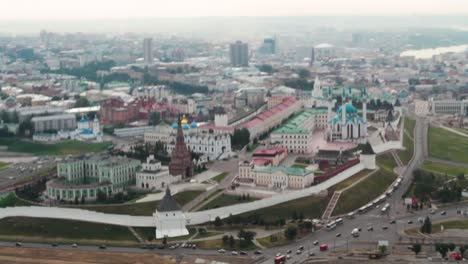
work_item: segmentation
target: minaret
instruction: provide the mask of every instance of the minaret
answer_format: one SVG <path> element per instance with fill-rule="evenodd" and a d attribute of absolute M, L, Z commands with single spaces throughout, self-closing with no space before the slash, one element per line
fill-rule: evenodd
<path fill-rule="evenodd" d="M 346 92 L 345 88 L 343 88 L 342 93 L 342 108 L 341 106 L 342 110 L 342 124 L 344 127 L 346 120 L 346 109 L 347 99 Z"/>
<path fill-rule="evenodd" d="M 362 91 L 362 98 L 363 105 L 362 103 L 363 110 L 362 108 L 363 112 L 363 117 L 364 123 L 367 123 L 367 92 L 365 86 Z"/>
<path fill-rule="evenodd" d="M 327 96 L 327 106 L 328 114 L 327 118 L 328 120 L 327 127 L 327 131 L 329 140 L 332 140 L 332 134 L 333 124 L 332 108 L 334 104 L 334 101 L 332 97 L 332 91 L 330 87 L 328 87 Z"/>
<path fill-rule="evenodd" d="M 346 120 L 346 109 L 347 101 L 346 92 L 345 88 L 343 88 L 342 93 L 342 108 L 341 106 L 342 112 L 342 118 L 341 131 L 342 139 L 346 139 L 347 137 Z"/>
<path fill-rule="evenodd" d="M 318 75 L 317 75 L 314 81 L 313 89 L 312 90 L 312 106 L 314 107 L 318 107 L 318 103 L 320 97 L 321 98 L 323 95 L 321 91 L 321 86 L 320 81 Z"/>

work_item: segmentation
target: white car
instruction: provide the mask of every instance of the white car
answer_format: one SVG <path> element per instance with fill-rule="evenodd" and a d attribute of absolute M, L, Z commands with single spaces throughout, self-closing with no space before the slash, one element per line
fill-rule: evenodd
<path fill-rule="evenodd" d="M 316 239 L 313 243 L 313 245 L 318 245 L 319 243 Z"/>
<path fill-rule="evenodd" d="M 225 250 L 224 249 L 220 249 L 219 248 L 218 253 L 225 253 Z"/>

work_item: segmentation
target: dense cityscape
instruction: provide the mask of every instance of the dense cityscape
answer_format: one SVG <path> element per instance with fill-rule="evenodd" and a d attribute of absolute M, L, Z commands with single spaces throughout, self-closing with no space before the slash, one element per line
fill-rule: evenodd
<path fill-rule="evenodd" d="M 468 145 L 468 34 L 466 17 L 418 16 L 390 17 L 355 16 L 355 24 L 346 24 L 354 17 L 260 17 L 161 18 L 166 29 L 159 24 L 152 30 L 131 20 L 119 29 L 104 21 L 101 28 L 89 29 L 90 21 L 57 24 L 12 22 L 10 27 L 0 27 L 0 263 L 275 263 L 416 263 L 460 261 L 468 259 L 468 156 L 466 152 Z"/>

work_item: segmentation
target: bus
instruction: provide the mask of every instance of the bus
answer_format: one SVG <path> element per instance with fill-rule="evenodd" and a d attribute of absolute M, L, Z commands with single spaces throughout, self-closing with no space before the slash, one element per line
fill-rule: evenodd
<path fill-rule="evenodd" d="M 335 221 L 335 222 L 337 225 L 342 224 L 343 224 L 343 218 L 337 218 Z"/>
<path fill-rule="evenodd" d="M 381 213 L 386 213 L 388 210 L 390 206 L 389 202 L 388 204 L 387 202 L 381 210 Z"/>
<path fill-rule="evenodd" d="M 336 222 L 334 221 L 332 221 L 328 223 L 327 224 L 326 226 L 327 230 L 334 230 L 332 229 L 336 228 Z"/>

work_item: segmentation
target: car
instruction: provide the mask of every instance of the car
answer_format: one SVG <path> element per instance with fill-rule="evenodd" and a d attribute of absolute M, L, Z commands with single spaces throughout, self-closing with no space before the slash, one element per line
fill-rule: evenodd
<path fill-rule="evenodd" d="M 315 253 L 313 252 L 309 252 L 309 254 L 307 255 L 311 256 L 315 256 Z"/>
<path fill-rule="evenodd" d="M 22 245 L 22 243 L 18 242 L 16 242 L 15 245 L 17 247 L 21 247 Z"/>
<path fill-rule="evenodd" d="M 218 253 L 225 253 L 225 250 L 224 249 L 220 249 L 219 248 Z"/>
<path fill-rule="evenodd" d="M 419 217 L 418 220 L 419 223 L 423 223 L 424 221 L 425 220 L 421 217 Z"/>
<path fill-rule="evenodd" d="M 374 230 L 372 226 L 371 226 L 367 228 L 367 231 L 373 231 Z"/>
<path fill-rule="evenodd" d="M 336 236 L 337 237 L 341 237 L 341 233 L 337 233 Z"/>
<path fill-rule="evenodd" d="M 407 224 L 408 223 L 409 224 L 413 224 L 413 221 L 412 220 L 408 220 Z"/>
<path fill-rule="evenodd" d="M 235 251 L 233 251 L 232 250 L 231 255 L 239 255 L 239 253 Z"/>
<path fill-rule="evenodd" d="M 257 255 L 261 255 L 263 253 L 259 250 L 257 250 L 253 252 L 255 253 L 253 254 Z"/>
<path fill-rule="evenodd" d="M 161 250 L 165 249 L 165 245 L 162 244 L 157 247 L 157 248 Z"/>
<path fill-rule="evenodd" d="M 53 247 L 57 247 L 59 245 L 55 243 L 52 243 L 51 246 Z"/>
<path fill-rule="evenodd" d="M 297 250 L 296 253 L 298 255 L 302 253 L 302 250 Z"/>
<path fill-rule="evenodd" d="M 193 244 L 192 246 L 191 244 L 191 248 L 194 250 L 196 250 L 197 249 L 197 245 Z"/>
<path fill-rule="evenodd" d="M 278 257 L 282 255 L 279 251 L 276 255 L 276 257 Z"/>
<path fill-rule="evenodd" d="M 290 259 L 292 257 L 289 255 L 290 254 L 286 255 L 286 259 Z"/>
<path fill-rule="evenodd" d="M 292 253 L 292 250 L 287 250 L 286 253 L 288 254 Z"/>
<path fill-rule="evenodd" d="M 313 243 L 313 245 L 318 245 L 319 243 L 316 239 Z"/>
<path fill-rule="evenodd" d="M 413 250 L 414 249 L 412 245 L 410 245 L 406 247 L 408 248 L 406 249 Z"/>
<path fill-rule="evenodd" d="M 100 244 L 99 249 L 106 249 L 107 248 L 106 245 L 101 245 Z"/>
<path fill-rule="evenodd" d="M 304 250 L 304 246 L 301 245 L 298 249 L 299 250 Z"/>
<path fill-rule="evenodd" d="M 446 215 L 446 211 L 443 211 L 439 214 L 442 215 Z"/>
<path fill-rule="evenodd" d="M 77 248 L 79 246 L 75 243 L 71 245 L 73 248 Z"/>
<path fill-rule="evenodd" d="M 389 228 L 387 226 L 383 226 L 382 228 L 383 230 L 387 230 Z"/>
<path fill-rule="evenodd" d="M 436 210 L 435 209 L 431 209 L 430 212 L 430 214 L 435 214 L 436 212 Z"/>
<path fill-rule="evenodd" d="M 240 253 L 239 251 L 240 255 L 247 255 L 249 254 L 245 251 L 240 251 Z"/>
<path fill-rule="evenodd" d="M 396 220 L 394 219 L 390 221 L 390 224 L 395 224 L 396 222 Z"/>

